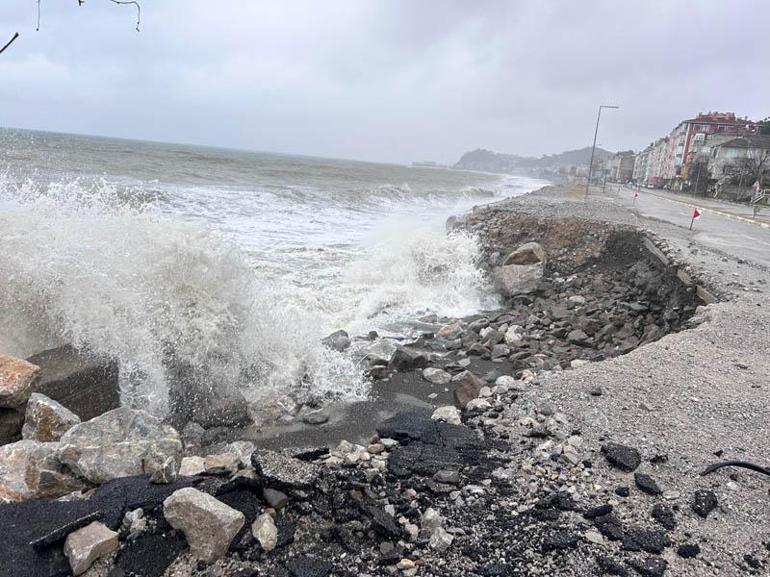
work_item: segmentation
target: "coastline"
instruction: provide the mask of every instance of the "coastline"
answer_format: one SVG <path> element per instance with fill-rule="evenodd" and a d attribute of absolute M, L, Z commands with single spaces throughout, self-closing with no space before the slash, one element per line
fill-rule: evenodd
<path fill-rule="evenodd" d="M 344 439 L 361 445 L 342 444 L 312 465 L 319 479 L 311 488 L 282 484 L 290 503 L 275 517 L 277 523 L 295 524 L 292 541 L 268 554 L 252 543 L 204 570 L 183 554 L 166 575 L 262 574 L 278 568 L 296 576 L 291 560 L 310 556 L 330 574 L 511 575 L 526 571 L 567 576 L 616 567 L 643 575 L 724 575 L 768 563 L 769 520 L 763 479 L 744 473 L 722 471 L 705 478 L 697 475 L 721 450 L 726 458 L 757 460 L 768 454 L 768 390 L 763 384 L 770 367 L 738 327 L 757 333 L 770 319 L 756 296 L 740 294 L 726 284 L 724 272 L 688 265 L 686 239 L 597 195 L 585 200 L 563 185 L 477 208 L 455 223 L 481 235 L 485 262 L 494 269 L 517 247 L 536 240 L 548 255 L 544 285 L 529 295 L 510 297 L 504 309 L 461 319 L 431 319 L 436 331 L 413 342 L 400 372 L 391 361 L 373 387 L 382 394 L 366 405 L 352 406 L 328 423 L 273 438 L 249 438 L 260 449 L 332 445 Z M 260 458 L 248 457 L 235 467 L 237 477 L 255 480 L 220 493 L 231 476 L 203 471 L 196 482 L 236 506 L 244 500 L 264 502 L 263 489 L 277 481 L 254 466 Z M 592 345 L 600 326 L 589 329 L 584 320 L 607 308 L 616 318 L 635 291 L 646 291 L 645 284 L 654 289 L 639 310 L 629 309 L 623 328 L 649 316 L 641 330 L 619 338 L 619 353 Z M 161 507 L 157 502 L 144 513 L 158 524 L 135 541 L 126 541 L 117 559 L 127 571 L 131 556 L 123 552 L 141 543 L 147 555 L 164 538 Z M 455 386 L 476 391 L 459 424 L 441 424 L 429 418 L 435 408 L 450 405 Z M 634 450 L 640 456 L 636 472 L 650 476 L 659 492 L 608 458 L 610 441 Z M 695 491 L 711 491 L 719 505 L 704 518 L 691 508 Z M 474 375 L 436 386 L 424 379 L 420 365 L 443 369 L 451 376 Z M 721 302 L 697 310 L 699 285 Z M 622 281 L 639 261 L 658 274 L 641 271 L 633 282 Z M 483 342 L 482 329 L 500 332 L 498 343 Z M 646 237 L 670 263 L 665 267 L 644 242 Z M 668 315 L 664 332 L 654 335 L 654 321 Z M 505 338 L 512 325 L 522 326 L 523 338 Z M 338 506 L 323 507 L 330 495 L 343 495 Z M 529 354 L 511 361 L 521 340 Z M 24 505 L 0 506 L 0 519 L 10 508 L 24 512 Z M 700 549 L 695 559 L 685 557 L 694 544 Z M 424 416 L 397 417 L 405 409 Z M 440 512 L 440 522 L 431 519 L 428 509 Z M 526 310 L 542 313 L 537 323 Z M 386 447 L 380 437 L 400 442 Z M 379 437 L 371 438 L 379 422 Z"/>

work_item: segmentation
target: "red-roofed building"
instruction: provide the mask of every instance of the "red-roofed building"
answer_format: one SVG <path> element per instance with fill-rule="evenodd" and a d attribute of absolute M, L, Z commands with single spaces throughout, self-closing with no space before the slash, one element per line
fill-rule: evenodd
<path fill-rule="evenodd" d="M 687 166 L 693 157 L 693 151 L 703 145 L 704 141 L 713 136 L 718 136 L 720 141 L 724 136 L 747 136 L 757 134 L 758 130 L 756 123 L 746 118 L 740 118 L 731 112 L 700 113 L 695 117 L 681 122 L 670 132 L 666 158 L 663 165 L 663 172 L 662 176 L 667 186 L 671 188 L 680 188 L 683 180 L 687 178 Z"/>

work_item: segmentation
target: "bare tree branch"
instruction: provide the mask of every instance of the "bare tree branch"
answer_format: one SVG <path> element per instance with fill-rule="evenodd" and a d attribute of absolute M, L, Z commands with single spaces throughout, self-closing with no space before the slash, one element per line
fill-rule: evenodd
<path fill-rule="evenodd" d="M 112 2 L 119 5 L 128 5 L 130 4 L 135 6 L 137 11 L 137 16 L 136 29 L 138 33 L 140 31 L 141 19 L 141 6 L 137 0 L 109 0 Z M 85 0 L 78 0 L 78 5 L 81 6 L 85 3 Z M 38 0 L 39 4 L 40 0 Z"/>
<path fill-rule="evenodd" d="M 1 48 L 0 49 L 0 54 L 1 54 L 19 37 L 19 33 L 17 31 L 12 38 Z"/>
<path fill-rule="evenodd" d="M 125 5 L 132 4 L 136 6 L 137 14 L 136 31 L 139 32 L 141 23 L 141 7 L 137 0 L 109 0 L 112 2 L 119 5 Z"/>

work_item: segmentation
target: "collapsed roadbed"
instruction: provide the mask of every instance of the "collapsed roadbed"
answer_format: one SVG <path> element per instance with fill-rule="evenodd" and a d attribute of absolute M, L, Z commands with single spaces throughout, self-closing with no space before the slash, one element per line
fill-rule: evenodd
<path fill-rule="evenodd" d="M 293 577 L 373 575 L 426 576 L 587 575 L 594 574 L 654 576 L 764 574 L 770 562 L 770 515 L 768 481 L 752 471 L 722 470 L 704 478 L 698 474 L 712 461 L 732 458 L 759 461 L 768 455 L 768 359 L 754 346 L 770 320 L 758 300 L 730 294 L 689 266 L 664 242 L 619 211 L 615 220 L 604 201 L 573 201 L 557 188 L 523 199 L 482 208 L 453 224 L 478 234 L 491 276 L 498 275 L 508 296 L 503 309 L 463 319 L 422 319 L 434 328 L 391 352 L 369 358 L 374 386 L 407 391 L 424 404 L 383 420 L 365 443 L 343 442 L 333 448 L 267 450 L 243 441 L 210 449 L 211 455 L 186 454 L 173 431 L 145 416 L 111 412 L 67 431 L 54 455 L 64 455 L 77 475 L 84 488 L 58 502 L 34 501 L 0 506 L 0 523 L 10 528 L 0 550 L 1 576 L 69 575 L 74 560 L 92 576 L 226 576 L 289 575 Z M 139 458 L 138 475 L 125 478 L 126 462 L 116 465 L 102 439 L 134 435 L 139 424 L 153 439 L 136 439 L 127 457 Z M 543 213 L 537 195 L 560 204 Z M 530 267 L 501 276 L 496 270 L 508 266 Z M 90 438 L 76 431 L 90 423 Z M 29 458 L 27 473 L 41 464 Z"/>

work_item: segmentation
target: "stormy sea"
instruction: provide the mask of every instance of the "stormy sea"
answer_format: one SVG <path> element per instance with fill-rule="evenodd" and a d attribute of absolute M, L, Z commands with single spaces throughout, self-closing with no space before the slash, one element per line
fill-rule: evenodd
<path fill-rule="evenodd" d="M 427 313 L 458 317 L 496 306 L 496 300 L 477 264 L 478 246 L 468 233 L 446 233 L 446 218 L 499 198 L 523 194 L 541 185 L 537 180 L 433 168 L 424 168 L 4 129 L 0 133 L 0 352 L 23 357 L 66 343 L 119 360 L 123 401 L 162 414 L 167 405 L 170 356 L 206 373 L 213 386 L 237 386 L 251 402 L 272 395 L 310 396 L 338 400 L 360 400 L 368 395 L 354 337 L 376 331 L 380 335 L 405 336 L 415 329 L 414 320 Z M 321 338 L 338 329 L 346 329 L 355 343 L 341 353 L 321 344 Z"/>

